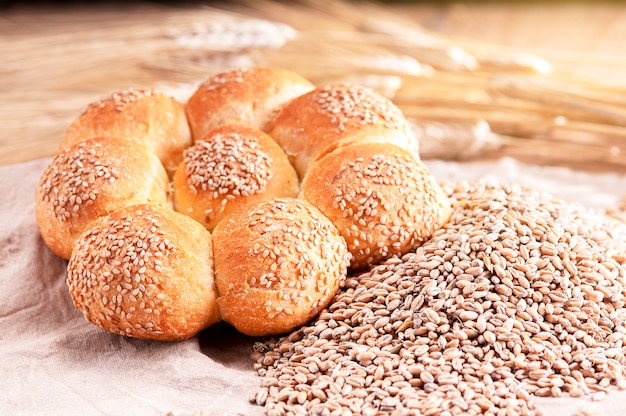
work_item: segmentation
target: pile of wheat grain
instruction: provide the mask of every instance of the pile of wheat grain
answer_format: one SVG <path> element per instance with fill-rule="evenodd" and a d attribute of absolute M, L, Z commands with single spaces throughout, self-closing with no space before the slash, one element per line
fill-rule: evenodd
<path fill-rule="evenodd" d="M 379 266 L 366 273 L 348 279 L 345 287 L 317 320 L 255 353 L 262 387 L 251 400 L 264 407 L 266 415 L 309 414 L 315 415 L 374 414 L 397 414 L 452 415 L 456 414 L 527 415 L 541 414 L 534 404 L 534 396 L 588 396 L 592 399 L 603 399 L 611 385 L 626 389 L 626 360 L 625 351 L 626 224 L 598 212 L 517 186 L 485 181 L 446 186 L 455 209 L 450 223 L 414 253 Z"/>

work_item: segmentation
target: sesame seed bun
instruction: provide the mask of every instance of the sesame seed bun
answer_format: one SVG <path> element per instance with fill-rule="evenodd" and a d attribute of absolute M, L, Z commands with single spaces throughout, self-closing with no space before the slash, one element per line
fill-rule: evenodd
<path fill-rule="evenodd" d="M 347 84 L 334 84 L 320 87 L 291 101 L 283 107 L 274 120 L 268 132 L 278 143 L 288 155 L 300 178 L 304 177 L 311 163 L 339 147 L 361 142 L 384 142 L 394 144 L 418 155 L 418 142 L 415 138 L 408 122 L 400 110 L 391 101 L 372 90 L 363 86 Z"/>
<path fill-rule="evenodd" d="M 67 284 L 74 304 L 84 315 L 87 320 L 104 330 L 132 337 L 168 341 L 187 339 L 220 319 L 216 305 L 216 290 L 214 280 L 211 235 L 207 230 L 195 221 L 168 208 L 160 205 L 140 204 L 123 208 L 93 222 L 78 241 L 68 264 Z"/>
<path fill-rule="evenodd" d="M 44 242 L 59 256 L 69 260 L 67 282 L 73 302 L 89 321 L 107 331 L 133 337 L 166 341 L 186 339 L 222 319 L 247 336 L 281 335 L 304 325 L 327 307 L 350 273 L 414 250 L 450 219 L 450 201 L 419 158 L 418 143 L 405 116 L 392 102 L 363 85 L 339 84 L 316 87 L 298 74 L 275 68 L 256 67 L 228 71 L 209 77 L 184 104 L 153 90 L 122 90 L 91 104 L 67 129 L 59 153 L 41 176 L 36 198 L 36 218 Z"/>
<path fill-rule="evenodd" d="M 243 68 L 217 74 L 210 77 L 203 83 L 199 87 L 189 99 L 186 104 L 186 112 L 194 139 L 199 140 L 214 128 L 227 124 L 239 124 L 265 131 L 268 123 L 285 103 L 298 96 L 315 88 L 310 82 L 299 75 L 283 69 L 261 67 Z"/>
<path fill-rule="evenodd" d="M 80 142 L 60 152 L 47 167 L 41 176 L 36 195 L 36 220 L 45 243 L 59 256 L 65 259 L 69 259 L 75 241 L 90 222 L 121 207 L 138 203 L 147 202 L 168 204 L 169 179 L 163 166 L 155 154 L 144 145 L 127 139 L 99 137 Z"/>
<path fill-rule="evenodd" d="M 174 175 L 173 185 L 174 195 L 174 206 L 176 210 L 195 219 L 211 231 L 224 216 L 241 206 L 279 197 L 295 197 L 298 192 L 298 177 L 283 151 L 271 137 L 257 129 L 238 125 L 228 125 L 214 129 L 184 152 L 184 159 Z"/>
<path fill-rule="evenodd" d="M 72 122 L 66 131 L 61 143 L 61 150 L 92 137 L 103 136 L 127 137 L 142 143 L 151 148 L 157 155 L 169 172 L 173 172 L 182 159 L 182 150 L 192 144 L 191 135 L 184 111 L 184 106 L 173 98 L 151 89 L 129 89 L 114 93 L 103 99 L 89 104 L 80 116 Z"/>
<path fill-rule="evenodd" d="M 380 262 L 395 255 L 400 256 L 415 248 L 427 239 L 449 219 L 451 211 L 448 199 L 422 161 L 404 149 L 386 143 L 364 143 L 340 148 L 330 153 L 313 164 L 302 182 L 299 197 L 309 201 L 333 222 L 347 242 L 349 251 L 353 254 L 352 269 L 360 269 Z"/>
<path fill-rule="evenodd" d="M 345 242 L 333 224 L 314 207 L 305 201 L 293 198 L 280 198 L 248 206 L 231 214 L 218 224 L 213 233 L 216 280 L 219 294 L 218 305 L 222 319 L 244 334 L 258 336 L 285 333 L 306 323 L 326 307 L 345 279 L 350 256 Z"/>

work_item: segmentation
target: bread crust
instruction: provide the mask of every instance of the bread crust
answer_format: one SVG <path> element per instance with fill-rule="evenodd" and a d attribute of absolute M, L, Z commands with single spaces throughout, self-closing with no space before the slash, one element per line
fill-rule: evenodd
<path fill-rule="evenodd" d="M 45 243 L 59 256 L 69 260 L 67 282 L 73 302 L 87 320 L 105 330 L 127 336 L 166 341 L 186 339 L 222 319 L 250 337 L 284 334 L 306 324 L 324 309 L 344 283 L 346 275 L 412 251 L 447 222 L 451 214 L 449 201 L 420 159 L 418 142 L 400 108 L 372 90 L 358 85 L 338 84 L 316 87 L 301 76 L 283 69 L 255 67 L 228 71 L 207 78 L 184 105 L 153 90 L 125 90 L 89 105 L 65 132 L 60 151 L 42 175 L 36 197 L 36 219 Z"/>
<path fill-rule="evenodd" d="M 419 145 L 408 122 L 400 110 L 391 101 L 368 88 L 357 85 L 341 83 L 322 86 L 294 99 L 284 106 L 273 121 L 268 133 L 274 138 L 288 155 L 300 178 L 303 178 L 312 163 L 339 147 L 366 142 L 382 142 L 394 144 L 407 150 L 415 155 L 419 154 Z"/>
<path fill-rule="evenodd" d="M 218 304 L 222 318 L 244 334 L 258 336 L 284 333 L 303 325 L 319 313 L 331 300 L 345 279 L 350 258 L 345 241 L 339 234 L 335 226 L 314 207 L 305 201 L 293 198 L 279 198 L 243 208 L 231 214 L 218 224 L 213 234 L 215 253 L 215 270 L 219 296 Z"/>
<path fill-rule="evenodd" d="M 182 103 L 153 89 L 129 89 L 116 92 L 100 100 L 90 103 L 80 115 L 68 127 L 61 142 L 61 150 L 84 140 L 99 136 L 123 137 L 130 138 L 146 145 L 155 152 L 166 168 L 168 172 L 173 172 L 181 161 L 183 150 L 192 144 L 191 134 Z"/>
<path fill-rule="evenodd" d="M 278 197 L 295 197 L 298 192 L 298 177 L 284 152 L 272 138 L 258 129 L 239 125 L 226 125 L 213 130 L 185 151 L 183 161 L 175 173 L 173 180 L 174 208 L 178 211 L 193 218 L 202 224 L 210 231 L 228 214 L 239 207 Z"/>
<path fill-rule="evenodd" d="M 314 85 L 299 75 L 290 71 L 278 68 L 258 67 L 253 67 L 227 71 L 213 75 L 203 82 L 188 100 L 185 108 L 194 140 L 199 140 L 210 131 L 217 127 L 228 124 L 239 124 L 265 131 L 268 124 L 280 108 L 292 99 L 313 89 Z"/>
<path fill-rule="evenodd" d="M 164 204 L 168 204 L 169 180 L 166 172 L 156 155 L 144 145 L 128 139 L 105 137 L 98 137 L 80 142 L 60 152 L 47 167 L 41 176 L 36 195 L 36 219 L 41 234 L 45 242 L 54 253 L 65 259 L 69 259 L 75 241 L 91 221 L 124 206 L 145 202 Z"/>
<path fill-rule="evenodd" d="M 203 329 L 219 321 L 219 315 L 216 302 L 217 294 L 214 280 L 212 242 L 210 233 L 197 222 L 162 205 L 140 204 L 122 208 L 91 223 L 78 241 L 69 262 L 67 282 L 72 300 L 88 321 L 105 330 L 127 336 L 165 341 L 183 340 L 193 336 Z"/>
<path fill-rule="evenodd" d="M 406 150 L 388 143 L 362 143 L 337 149 L 314 163 L 302 182 L 299 197 L 315 205 L 337 228 L 346 241 L 353 258 L 351 268 L 357 270 L 371 266 L 391 257 L 402 255 L 416 248 L 449 220 L 451 213 L 449 200 L 421 160 L 415 157 Z"/>

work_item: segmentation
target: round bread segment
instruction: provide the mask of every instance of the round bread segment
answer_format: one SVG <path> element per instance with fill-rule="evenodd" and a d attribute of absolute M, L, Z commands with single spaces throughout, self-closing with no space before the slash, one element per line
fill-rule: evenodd
<path fill-rule="evenodd" d="M 75 241 L 91 221 L 124 206 L 146 202 L 168 204 L 169 180 L 166 172 L 156 155 L 144 145 L 127 139 L 117 139 L 106 137 L 99 137 L 80 142 L 60 152 L 47 167 L 41 177 L 36 196 L 36 218 L 41 235 L 48 246 L 59 256 L 65 259 L 69 259 Z"/>
<path fill-rule="evenodd" d="M 372 90 L 363 86 L 348 84 L 335 84 L 320 87 L 289 102 L 278 114 L 268 132 L 279 144 L 288 155 L 299 176 L 303 178 L 312 163 L 337 148 L 357 143 L 370 142 L 382 142 L 394 144 L 418 156 L 419 147 L 408 122 L 401 111 L 391 101 Z"/>
<path fill-rule="evenodd" d="M 349 250 L 353 254 L 352 269 L 361 269 L 378 263 L 395 255 L 402 255 L 417 247 L 447 222 L 451 214 L 450 204 L 445 194 L 422 162 L 407 151 L 394 145 L 382 143 L 365 143 L 339 148 L 314 163 L 303 180 L 299 197 L 315 205 L 338 229 L 347 242 Z"/>
<path fill-rule="evenodd" d="M 74 304 L 90 322 L 108 331 L 131 337 L 169 341 L 187 339 L 219 320 L 216 302 L 211 235 L 206 229 L 192 219 L 163 206 L 143 204 L 123 208 L 93 222 L 78 241 L 68 265 L 67 283 Z"/>
<path fill-rule="evenodd" d="M 254 128 L 237 125 L 227 125 L 213 130 L 185 151 L 183 161 L 175 173 L 173 182 L 174 198 L 174 206 L 176 210 L 193 218 L 212 231 L 222 218 L 239 207 L 278 197 L 295 197 L 298 192 L 298 177 L 284 152 L 270 136 Z"/>
<path fill-rule="evenodd" d="M 126 137 L 146 145 L 154 151 L 169 172 L 173 172 L 182 159 L 182 151 L 193 143 L 184 110 L 184 106 L 173 98 L 151 89 L 129 89 L 116 92 L 98 101 L 89 104 L 83 112 L 67 129 L 61 143 L 62 150 L 84 140 L 99 136 Z"/>
<path fill-rule="evenodd" d="M 194 139 L 199 140 L 210 131 L 217 127 L 228 124 L 239 124 L 265 131 L 268 123 L 282 106 L 294 98 L 313 89 L 314 85 L 299 75 L 283 69 L 262 67 L 250 67 L 223 72 L 212 76 L 202 83 L 186 103 L 186 112 Z"/>
<path fill-rule="evenodd" d="M 333 224 L 314 207 L 305 201 L 293 198 L 279 198 L 243 208 L 227 217 L 217 225 L 213 234 L 215 255 L 215 270 L 219 296 L 218 305 L 222 319 L 244 334 L 255 336 L 285 333 L 304 324 L 317 315 L 331 300 L 345 280 L 350 257 L 345 242 Z"/>

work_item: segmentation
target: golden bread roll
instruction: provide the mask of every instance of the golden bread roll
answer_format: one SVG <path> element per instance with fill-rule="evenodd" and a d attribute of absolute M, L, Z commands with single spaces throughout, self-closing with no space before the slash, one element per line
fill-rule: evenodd
<path fill-rule="evenodd" d="M 333 224 L 314 207 L 305 201 L 293 198 L 279 198 L 244 207 L 231 214 L 218 224 L 213 233 L 216 280 L 219 294 L 218 305 L 222 319 L 244 334 L 258 336 L 284 333 L 303 325 L 319 313 L 328 304 L 345 280 L 350 257 L 345 242 Z"/>
<path fill-rule="evenodd" d="M 311 163 L 339 147 L 362 142 L 384 142 L 394 144 L 418 155 L 419 147 L 408 122 L 401 111 L 391 101 L 372 90 L 363 86 L 347 84 L 335 84 L 321 87 L 294 99 L 284 106 L 273 121 L 268 133 L 273 137 L 288 155 L 300 178 L 304 177 Z"/>
<path fill-rule="evenodd" d="M 302 182 L 299 197 L 312 203 L 333 222 L 347 242 L 349 250 L 353 254 L 352 269 L 360 269 L 396 255 L 402 255 L 415 248 L 428 238 L 448 220 L 451 214 L 451 208 L 447 197 L 421 160 L 406 150 L 386 143 L 362 143 L 337 149 L 313 164 Z"/>
<path fill-rule="evenodd" d="M 47 167 L 41 176 L 36 195 L 36 220 L 45 243 L 59 256 L 65 259 L 69 259 L 75 241 L 90 222 L 121 207 L 138 203 L 147 202 L 168 204 L 169 178 L 162 164 L 154 153 L 144 145 L 128 139 L 99 137 L 80 142 L 60 152 Z"/>
<path fill-rule="evenodd" d="M 61 143 L 62 150 L 86 139 L 99 136 L 127 137 L 145 144 L 155 152 L 169 172 L 173 172 L 182 159 L 183 149 L 191 145 L 192 141 L 188 123 L 184 111 L 184 106 L 173 98 L 151 89 L 129 89 L 114 93 L 103 99 L 89 104 L 83 112 L 67 129 Z"/>
<path fill-rule="evenodd" d="M 347 274 L 412 251 L 449 220 L 452 208 L 445 194 L 419 158 L 419 145 L 405 116 L 390 100 L 368 88 L 347 83 L 317 87 L 298 74 L 279 68 L 256 67 L 227 71 L 207 78 L 184 104 L 153 90 L 125 90 L 93 103 L 67 128 L 59 153 L 43 173 L 36 193 L 36 220 L 45 243 L 59 256 L 69 260 L 67 280 L 72 300 L 88 321 L 103 329 L 126 336 L 167 341 L 188 339 L 221 319 L 248 336 L 282 335 L 307 323 L 327 307 L 344 283 Z"/>
<path fill-rule="evenodd" d="M 193 220 L 162 205 L 140 204 L 120 209 L 93 222 L 77 242 L 68 265 L 67 285 L 74 304 L 84 315 L 87 320 L 104 330 L 132 337 L 168 341 L 187 339 L 220 320 L 215 298 L 217 294 L 214 279 L 212 245 L 210 232 Z"/>
<path fill-rule="evenodd" d="M 211 231 L 224 216 L 241 206 L 279 197 L 295 197 L 298 192 L 298 177 L 283 151 L 271 137 L 257 129 L 239 125 L 226 125 L 213 130 L 185 151 L 183 161 L 175 173 L 173 181 L 174 201 L 174 209 L 195 219 Z"/>
<path fill-rule="evenodd" d="M 210 131 L 217 127 L 227 124 L 240 124 L 259 129 L 265 131 L 267 124 L 284 104 L 294 98 L 315 88 L 310 82 L 299 75 L 283 69 L 262 67 L 253 67 L 224 72 L 210 77 L 203 83 L 199 87 L 189 99 L 186 104 L 186 112 L 194 139 L 199 140 Z"/>

